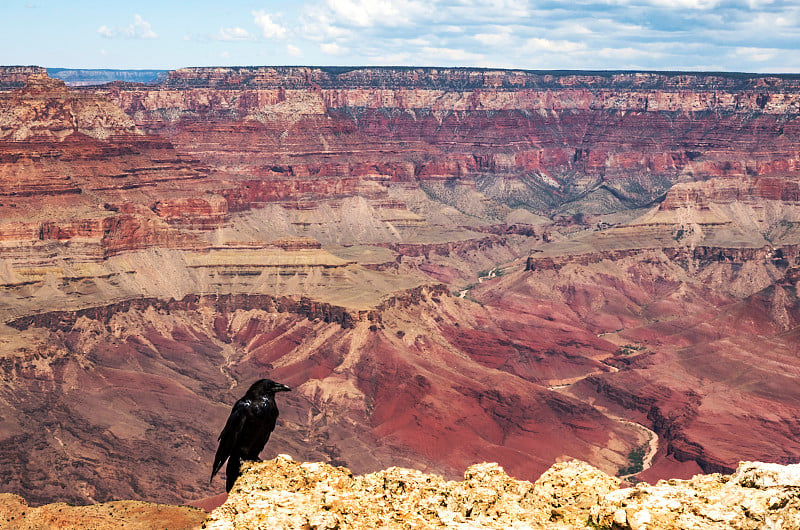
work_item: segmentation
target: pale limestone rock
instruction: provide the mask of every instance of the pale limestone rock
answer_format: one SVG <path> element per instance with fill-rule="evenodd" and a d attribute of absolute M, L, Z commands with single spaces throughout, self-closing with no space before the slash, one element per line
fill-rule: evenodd
<path fill-rule="evenodd" d="M 447 481 L 439 476 L 396 467 L 362 476 L 354 476 L 347 469 L 320 463 L 297 463 L 284 454 L 271 461 L 248 464 L 224 505 L 213 512 L 203 527 L 211 529 L 257 528 L 358 529 L 376 528 L 441 529 L 580 529 L 589 528 L 611 530 L 779 530 L 800 529 L 800 488 L 797 484 L 797 467 L 743 462 L 733 476 L 698 475 L 689 480 L 660 481 L 657 485 L 639 484 L 632 488 L 618 489 L 619 481 L 582 462 L 576 461 L 555 464 L 534 483 L 512 479 L 496 464 L 486 463 L 473 465 L 466 470 L 463 482 Z"/>
<path fill-rule="evenodd" d="M 538 478 L 532 490 L 528 493 L 525 506 L 539 511 L 540 518 L 555 522 L 562 522 L 572 525 L 583 524 L 587 520 L 590 508 L 598 504 L 605 495 L 617 489 L 620 481 L 608 475 L 584 462 L 575 460 L 568 462 L 556 463 Z"/>
<path fill-rule="evenodd" d="M 800 464 L 786 465 L 787 466 L 777 464 L 754 462 L 741 462 L 731 479 L 743 487 L 758 488 L 762 489 L 772 487 L 793 487 L 800 488 Z"/>
<path fill-rule="evenodd" d="M 591 512 L 591 520 L 598 527 L 619 530 L 719 530 L 726 529 L 749 530 L 763 529 L 778 530 L 800 530 L 800 465 L 785 466 L 753 462 L 742 462 L 733 476 L 713 475 L 698 475 L 689 480 L 677 480 L 661 481 L 655 486 L 640 484 L 635 487 L 610 492 Z"/>
<path fill-rule="evenodd" d="M 463 482 L 447 481 L 439 476 L 396 467 L 362 476 L 354 476 L 345 469 L 318 463 L 298 463 L 282 455 L 271 461 L 248 464 L 224 505 L 214 511 L 204 527 L 211 529 L 252 528 L 288 529 L 295 528 L 331 529 L 335 528 L 494 529 L 525 529 L 542 528 L 555 529 L 582 528 L 588 517 L 588 507 L 619 482 L 582 462 L 558 464 L 534 484 L 509 477 L 498 464 L 484 463 L 468 467 Z"/>

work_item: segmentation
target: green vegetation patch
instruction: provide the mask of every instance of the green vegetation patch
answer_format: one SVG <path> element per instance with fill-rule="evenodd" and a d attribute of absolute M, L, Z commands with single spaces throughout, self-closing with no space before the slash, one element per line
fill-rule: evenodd
<path fill-rule="evenodd" d="M 620 355 L 631 355 L 635 353 L 641 352 L 645 350 L 645 346 L 638 344 L 625 344 L 619 348 L 617 354 Z"/>
<path fill-rule="evenodd" d="M 622 476 L 633 475 L 642 471 L 643 470 L 644 460 L 649 444 L 647 443 L 631 450 L 628 455 L 629 466 L 622 467 L 617 471 L 617 476 L 622 477 Z"/>

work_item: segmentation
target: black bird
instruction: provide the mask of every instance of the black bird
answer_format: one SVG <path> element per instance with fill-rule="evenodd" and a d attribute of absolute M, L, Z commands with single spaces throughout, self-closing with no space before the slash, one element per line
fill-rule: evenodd
<path fill-rule="evenodd" d="M 258 461 L 260 452 L 262 451 L 275 427 L 279 413 L 275 400 L 275 393 L 292 390 L 288 386 L 266 379 L 261 379 L 252 384 L 245 395 L 235 403 L 226 424 L 218 438 L 219 444 L 215 457 L 211 476 L 212 480 L 227 458 L 226 475 L 226 491 L 230 491 L 239 475 L 241 462 L 246 460 Z"/>

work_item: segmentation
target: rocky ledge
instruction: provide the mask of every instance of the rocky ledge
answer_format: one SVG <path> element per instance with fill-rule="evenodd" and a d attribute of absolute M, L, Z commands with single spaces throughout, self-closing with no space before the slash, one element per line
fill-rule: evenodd
<path fill-rule="evenodd" d="M 198 527 L 207 515 L 203 510 L 186 506 L 175 506 L 138 501 L 116 501 L 84 506 L 72 506 L 65 503 L 56 503 L 35 507 L 31 506 L 22 498 L 14 494 L 0 493 L 0 529 L 29 530 L 71 529 L 76 530 L 112 530 L 122 528 L 129 530 L 148 530 L 156 528 L 168 528 L 172 530 L 187 530 Z"/>
<path fill-rule="evenodd" d="M 215 510 L 202 527 L 210 529 L 247 528 L 290 529 L 378 528 L 563 529 L 574 528 L 652 530 L 800 528 L 800 464 L 786 466 L 742 461 L 733 475 L 698 475 L 689 480 L 660 481 L 654 486 L 642 483 L 634 487 L 620 488 L 620 481 L 580 461 L 556 463 L 534 483 L 512 479 L 495 463 L 482 463 L 467 468 L 462 482 L 448 481 L 438 476 L 396 467 L 362 476 L 355 476 L 345 468 L 319 463 L 297 463 L 284 454 L 273 460 L 250 464 L 237 482 L 226 503 Z"/>

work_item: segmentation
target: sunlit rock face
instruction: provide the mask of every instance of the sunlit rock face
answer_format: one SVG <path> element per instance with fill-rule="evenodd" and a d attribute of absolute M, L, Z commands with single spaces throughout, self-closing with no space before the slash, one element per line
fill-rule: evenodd
<path fill-rule="evenodd" d="M 186 506 L 175 506 L 139 501 L 122 500 L 84 506 L 76 506 L 63 503 L 54 503 L 33 507 L 26 500 L 18 495 L 3 493 L 0 497 L 0 523 L 5 528 L 12 528 L 20 530 L 56 530 L 64 528 L 90 528 L 98 530 L 111 530 L 123 527 L 134 530 L 145 530 L 158 526 L 164 526 L 177 530 L 187 530 L 198 528 L 208 516 L 203 510 Z"/>
<path fill-rule="evenodd" d="M 512 479 L 495 463 L 472 464 L 463 474 L 463 480 L 446 480 L 440 476 L 406 468 L 395 467 L 365 475 L 355 475 L 348 469 L 315 462 L 297 463 L 285 454 L 273 460 L 250 465 L 237 482 L 224 505 L 214 510 L 205 524 L 208 529 L 252 527 L 268 524 L 273 528 L 301 528 L 305 525 L 320 528 L 378 528 L 401 527 L 426 528 L 580 528 L 590 519 L 589 510 L 600 502 L 605 495 L 617 489 L 619 481 L 582 462 L 576 461 L 554 465 L 534 483 Z"/>
<path fill-rule="evenodd" d="M 800 478 L 798 466 L 783 466 L 753 462 L 741 462 L 733 475 L 697 475 L 688 480 L 669 479 L 654 486 L 643 484 L 620 489 L 619 481 L 580 461 L 555 464 L 533 483 L 512 479 L 496 464 L 484 463 L 471 466 L 464 472 L 463 481 L 446 481 L 441 477 L 414 470 L 394 467 L 367 475 L 355 476 L 348 469 L 317 463 L 296 463 L 284 454 L 274 460 L 251 465 L 238 481 L 224 505 L 216 509 L 204 524 L 208 529 L 253 528 L 267 525 L 271 528 L 389 528 L 393 527 L 502 529 L 517 528 L 550 530 L 583 528 L 683 530 L 687 529 L 796 528 L 800 523 L 800 496 L 796 493 Z"/>
<path fill-rule="evenodd" d="M 734 470 L 740 459 L 793 463 L 800 457 L 797 337 L 800 222 L 798 171 L 798 81 L 790 77 L 636 74 L 573 75 L 467 69 L 195 68 L 171 72 L 159 83 L 70 88 L 35 67 L 0 68 L 0 319 L 0 368 L 7 383 L 0 392 L 0 460 L 5 473 L 4 490 L 21 494 L 33 504 L 62 500 L 81 504 L 122 498 L 182 502 L 213 497 L 223 486 L 207 480 L 217 438 L 233 403 L 256 378 L 271 377 L 295 389 L 280 397 L 281 420 L 263 456 L 284 452 L 366 473 L 397 465 L 455 477 L 475 461 L 497 461 L 512 477 L 532 481 L 558 461 L 580 458 L 607 473 L 652 480 Z"/>
<path fill-rule="evenodd" d="M 473 187 L 497 202 L 548 211 L 574 203 L 570 211 L 605 212 L 652 203 L 678 181 L 706 180 L 711 177 L 796 176 L 798 171 L 797 114 L 800 104 L 797 79 L 786 77 L 636 74 L 561 75 L 489 70 L 389 68 L 322 69 L 288 68 L 189 68 L 172 72 L 158 87 L 115 86 L 107 95 L 147 130 L 162 134 L 203 160 L 242 175 L 325 179 L 381 174 L 398 181 L 420 181 L 438 191 L 442 181 Z"/>
<path fill-rule="evenodd" d="M 118 501 L 86 506 L 72 506 L 62 503 L 31 507 L 23 498 L 12 494 L 0 494 L 0 520 L 5 526 L 24 529 L 54 529 L 73 527 L 149 529 L 153 527 L 226 529 L 267 527 L 278 529 L 314 528 L 331 529 L 346 527 L 355 529 L 408 527 L 419 528 L 526 529 L 559 530 L 583 528 L 682 530 L 688 529 L 797 528 L 800 523 L 800 476 L 797 465 L 784 466 L 757 462 L 741 462 L 733 475 L 696 475 L 687 480 L 672 479 L 628 487 L 594 467 L 577 460 L 556 463 L 534 482 L 513 479 L 496 463 L 475 464 L 467 468 L 462 479 L 452 480 L 410 468 L 394 467 L 359 476 L 347 469 L 320 462 L 297 462 L 285 454 L 272 460 L 246 464 L 229 496 L 222 495 L 211 514 L 195 508 L 154 504 L 138 501 Z"/>

